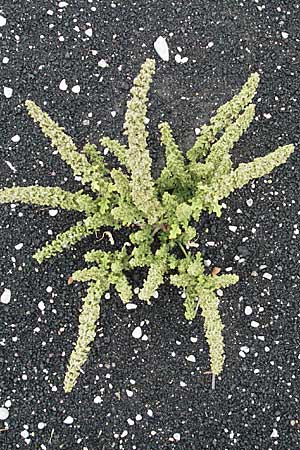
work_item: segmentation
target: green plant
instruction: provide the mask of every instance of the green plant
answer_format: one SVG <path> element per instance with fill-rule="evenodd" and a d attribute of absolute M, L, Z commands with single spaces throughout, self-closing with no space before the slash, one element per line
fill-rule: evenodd
<path fill-rule="evenodd" d="M 206 275 L 201 253 L 193 250 L 196 233 L 191 221 L 198 221 L 204 211 L 221 216 L 222 206 L 220 201 L 253 179 L 261 177 L 285 162 L 294 149 L 294 145 L 286 145 L 265 156 L 233 169 L 230 155 L 230 151 L 254 118 L 255 106 L 251 103 L 259 82 L 259 74 L 253 73 L 237 95 L 218 109 L 208 125 L 204 125 L 194 144 L 185 157 L 176 144 L 170 125 L 166 122 L 160 123 L 161 142 L 165 149 L 166 164 L 157 180 L 151 177 L 151 160 L 147 146 L 147 133 L 145 125 L 148 92 L 155 68 L 155 61 L 147 58 L 134 82 L 125 117 L 124 131 L 128 144 L 124 145 L 108 137 L 103 137 L 100 142 L 118 158 L 121 167 L 108 170 L 95 145 L 87 143 L 80 153 L 71 138 L 32 101 L 26 101 L 26 106 L 30 115 L 60 154 L 61 158 L 73 169 L 74 175 L 81 177 L 82 185 L 89 184 L 94 195 L 86 194 L 82 191 L 71 193 L 58 188 L 36 186 L 7 188 L 0 190 L 0 203 L 18 202 L 55 207 L 84 212 L 87 217 L 59 235 L 36 252 L 33 257 L 40 263 L 74 245 L 82 238 L 98 231 L 101 227 L 126 228 L 130 229 L 129 241 L 125 243 L 120 251 L 106 252 L 94 249 L 85 254 L 86 268 L 74 272 L 71 279 L 89 283 L 79 320 L 79 337 L 70 358 L 64 384 L 65 392 L 71 391 L 87 358 L 96 330 L 96 323 L 100 315 L 100 300 L 112 284 L 125 304 L 132 299 L 133 292 L 126 273 L 137 267 L 148 267 L 148 273 L 138 297 L 148 303 L 158 287 L 163 284 L 166 275 L 170 274 L 170 282 L 185 291 L 185 316 L 187 320 L 193 320 L 199 307 L 204 320 L 205 333 L 209 348 L 212 374 L 217 376 L 222 371 L 224 360 L 223 328 L 218 307 L 219 300 L 215 292 L 237 282 L 237 275 Z"/>

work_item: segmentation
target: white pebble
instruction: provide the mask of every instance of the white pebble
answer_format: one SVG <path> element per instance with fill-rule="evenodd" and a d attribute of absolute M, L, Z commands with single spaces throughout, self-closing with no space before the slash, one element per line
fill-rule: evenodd
<path fill-rule="evenodd" d="M 229 230 L 233 232 L 236 232 L 237 230 L 237 226 L 231 226 L 233 225 L 229 226 Z"/>
<path fill-rule="evenodd" d="M 49 211 L 49 215 L 52 217 L 56 216 L 58 214 L 58 210 L 54 209 L 50 209 Z"/>
<path fill-rule="evenodd" d="M 147 412 L 147 414 L 149 417 L 153 417 L 153 412 L 150 408 Z"/>
<path fill-rule="evenodd" d="M 3 407 L 1 407 L 0 410 L 0 420 L 4 421 L 5 420 L 9 417 L 9 413 L 8 409 L 7 409 Z"/>
<path fill-rule="evenodd" d="M 104 68 L 108 67 L 108 63 L 103 59 L 102 59 L 98 62 L 98 66 L 102 68 Z"/>
<path fill-rule="evenodd" d="M 283 32 L 281 33 L 283 38 L 283 39 L 287 39 L 289 35 L 287 32 Z"/>
<path fill-rule="evenodd" d="M 7 400 L 4 405 L 6 408 L 10 408 L 12 404 L 11 400 Z"/>
<path fill-rule="evenodd" d="M 74 421 L 74 419 L 70 416 L 68 416 L 64 421 L 65 424 L 69 425 L 73 423 Z"/>
<path fill-rule="evenodd" d="M 239 356 L 241 356 L 243 358 L 247 357 L 246 356 L 246 355 L 242 350 L 239 352 Z"/>
<path fill-rule="evenodd" d="M 8 57 L 4 57 L 2 61 L 4 63 L 2 64 L 7 64 L 9 62 L 9 58 Z"/>
<path fill-rule="evenodd" d="M 59 2 L 58 6 L 61 8 L 68 6 L 68 3 L 64 1 L 60 1 L 62 2 Z"/>
<path fill-rule="evenodd" d="M 174 432 L 173 437 L 176 441 L 180 441 L 181 435 L 180 437 L 180 433 L 175 433 Z"/>
<path fill-rule="evenodd" d="M 247 206 L 251 207 L 253 204 L 253 199 L 247 199 L 246 202 Z"/>
<path fill-rule="evenodd" d="M 214 46 L 214 42 L 210 41 L 207 45 L 208 48 L 212 48 Z"/>
<path fill-rule="evenodd" d="M 266 119 L 270 119 L 272 117 L 270 113 L 264 113 L 263 115 Z"/>
<path fill-rule="evenodd" d="M 13 93 L 13 89 L 9 87 L 4 87 L 4 94 L 6 98 L 11 98 Z"/>
<path fill-rule="evenodd" d="M 266 273 L 263 274 L 263 278 L 270 280 L 272 279 L 272 275 L 271 274 L 266 272 Z"/>
<path fill-rule="evenodd" d="M 138 339 L 142 337 L 142 331 L 141 326 L 140 328 L 139 326 L 135 328 L 132 333 L 132 337 L 135 337 L 133 338 Z"/>
<path fill-rule="evenodd" d="M 137 305 L 132 303 L 128 303 L 127 305 L 126 303 L 126 309 L 129 310 L 133 310 L 137 308 Z"/>
<path fill-rule="evenodd" d="M 141 421 L 142 420 L 142 416 L 139 414 L 137 414 L 136 417 L 136 421 Z"/>
<path fill-rule="evenodd" d="M 129 418 L 128 420 L 127 418 L 127 421 L 128 425 L 133 426 L 134 425 L 134 421 L 133 420 Z"/>
<path fill-rule="evenodd" d="M 278 438 L 279 436 L 277 429 L 273 428 L 273 430 L 270 437 L 274 438 Z"/>
<path fill-rule="evenodd" d="M 182 387 L 186 387 L 187 385 L 185 382 L 181 381 L 180 382 L 180 386 Z"/>
<path fill-rule="evenodd" d="M 85 32 L 85 33 L 88 37 L 92 37 L 93 32 L 92 28 L 88 28 Z"/>
<path fill-rule="evenodd" d="M 0 15 L 0 27 L 5 26 L 6 24 L 7 20 L 4 16 Z"/>
<path fill-rule="evenodd" d="M 177 63 L 181 63 L 181 55 L 180 54 L 176 54 L 175 57 L 175 62 Z"/>
<path fill-rule="evenodd" d="M 3 293 L 2 294 L 0 299 L 1 303 L 6 304 L 8 304 L 10 302 L 11 298 L 11 293 L 10 289 L 5 288 Z"/>
<path fill-rule="evenodd" d="M 196 135 L 199 135 L 201 131 L 199 127 L 198 129 L 197 126 L 194 130 Z"/>
<path fill-rule="evenodd" d="M 161 36 L 159 36 L 154 43 L 154 48 L 158 55 L 165 61 L 169 61 L 169 50 L 168 45 L 165 39 Z"/>
<path fill-rule="evenodd" d="M 126 430 L 124 430 L 121 435 L 120 437 L 123 438 L 127 436 L 128 435 L 128 431 Z"/>
<path fill-rule="evenodd" d="M 196 362 L 196 359 L 194 355 L 190 355 L 187 357 L 185 358 L 190 362 Z"/>
<path fill-rule="evenodd" d="M 23 430 L 20 434 L 21 434 L 21 436 L 25 439 L 29 437 L 29 432 L 27 430 Z"/>
<path fill-rule="evenodd" d="M 132 397 L 133 395 L 133 391 L 129 390 L 126 390 L 126 393 L 128 397 Z"/>
<path fill-rule="evenodd" d="M 246 306 L 245 309 L 245 315 L 251 315 L 253 311 L 251 307 L 250 306 Z"/>
<path fill-rule="evenodd" d="M 96 396 L 94 399 L 94 403 L 97 404 L 101 403 L 101 397 L 100 396 Z"/>
<path fill-rule="evenodd" d="M 38 429 L 41 430 L 45 428 L 46 427 L 46 423 L 41 422 L 39 423 L 38 424 Z"/>
<path fill-rule="evenodd" d="M 65 79 L 62 79 L 62 80 L 59 85 L 59 89 L 63 91 L 66 91 L 68 87 L 68 86 Z"/>
<path fill-rule="evenodd" d="M 17 250 L 21 250 L 23 246 L 23 243 L 18 243 L 20 244 L 15 245 L 15 249 Z"/>
<path fill-rule="evenodd" d="M 73 91 L 71 92 L 78 94 L 80 91 L 80 86 L 78 85 L 74 85 L 76 86 L 73 86 L 71 90 Z"/>
<path fill-rule="evenodd" d="M 256 321 L 251 321 L 251 325 L 254 329 L 255 328 L 259 327 L 259 323 Z"/>
<path fill-rule="evenodd" d="M 20 136 L 18 135 L 14 135 L 11 139 L 12 142 L 16 143 L 20 141 Z"/>
<path fill-rule="evenodd" d="M 45 305 L 43 301 L 40 301 L 38 304 L 38 308 L 42 311 L 46 310 L 45 309 Z"/>
<path fill-rule="evenodd" d="M 46 289 L 47 293 L 51 293 L 53 289 L 51 286 L 48 286 Z"/>

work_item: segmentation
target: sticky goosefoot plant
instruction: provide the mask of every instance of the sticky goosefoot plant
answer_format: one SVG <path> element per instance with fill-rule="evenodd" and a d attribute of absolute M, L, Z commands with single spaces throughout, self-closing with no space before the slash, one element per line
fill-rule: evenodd
<path fill-rule="evenodd" d="M 88 143 L 79 152 L 70 136 L 32 101 L 27 100 L 26 104 L 29 114 L 58 151 L 61 157 L 73 170 L 75 176 L 80 176 L 83 185 L 89 185 L 94 195 L 85 194 L 82 190 L 72 193 L 56 187 L 28 186 L 0 189 L 0 203 L 16 202 L 75 210 L 85 213 L 86 218 L 60 234 L 51 242 L 46 244 L 32 256 L 40 263 L 73 246 L 81 239 L 97 232 L 101 227 L 126 228 L 130 230 L 129 241 L 125 243 L 120 251 L 105 252 L 95 249 L 84 254 L 87 267 L 72 274 L 72 280 L 86 282 L 88 286 L 79 319 L 79 334 L 76 345 L 71 354 L 64 382 L 64 390 L 70 393 L 88 356 L 96 331 L 96 324 L 100 314 L 100 303 L 105 293 L 113 284 L 124 304 L 133 298 L 133 290 L 125 273 L 137 267 L 148 267 L 148 273 L 138 297 L 148 304 L 154 293 L 164 282 L 164 278 L 168 273 L 170 282 L 185 292 L 184 308 L 187 321 L 194 319 L 199 308 L 204 319 L 204 329 L 209 349 L 211 370 L 213 378 L 221 373 L 224 362 L 223 326 L 218 307 L 219 301 L 215 291 L 236 283 L 239 277 L 235 275 L 214 275 L 206 273 L 201 253 L 197 250 L 193 241 L 197 234 L 191 221 L 198 221 L 204 210 L 221 217 L 222 207 L 220 201 L 252 180 L 264 176 L 286 161 L 294 149 L 293 145 L 282 146 L 266 156 L 257 158 L 247 164 L 243 163 L 233 169 L 230 153 L 234 145 L 249 126 L 255 115 L 255 107 L 252 101 L 259 82 L 258 73 L 252 74 L 236 96 L 219 108 L 208 124 L 203 126 L 199 135 L 185 157 L 176 144 L 170 125 L 166 122 L 160 123 L 161 143 L 165 148 L 166 165 L 157 179 L 151 177 L 151 160 L 147 146 L 147 133 L 145 125 L 148 92 L 155 69 L 155 60 L 147 59 L 142 65 L 130 91 L 131 95 L 125 116 L 124 133 L 127 137 L 127 146 L 109 137 L 103 137 L 99 142 L 119 159 L 120 167 L 108 171 L 103 157 L 98 153 L 96 145 Z"/>

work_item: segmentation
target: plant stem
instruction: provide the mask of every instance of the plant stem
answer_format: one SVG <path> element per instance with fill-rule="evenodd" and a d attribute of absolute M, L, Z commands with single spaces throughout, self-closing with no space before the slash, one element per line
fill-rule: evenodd
<path fill-rule="evenodd" d="M 185 257 L 188 257 L 188 255 L 183 245 L 179 242 L 177 242 L 183 253 L 184 253 Z"/>

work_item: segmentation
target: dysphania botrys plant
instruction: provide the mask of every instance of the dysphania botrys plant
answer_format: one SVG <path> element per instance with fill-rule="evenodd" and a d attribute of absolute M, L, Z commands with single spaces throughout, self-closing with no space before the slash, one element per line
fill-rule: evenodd
<path fill-rule="evenodd" d="M 205 334 L 209 348 L 212 378 L 221 373 L 224 362 L 224 344 L 222 334 L 223 325 L 220 316 L 216 291 L 236 283 L 239 276 L 206 274 L 201 252 L 191 251 L 196 233 L 191 221 L 198 221 L 204 210 L 220 216 L 222 211 L 220 201 L 252 180 L 267 174 L 286 161 L 294 149 L 293 145 L 282 146 L 266 156 L 257 158 L 248 164 L 243 163 L 233 169 L 230 153 L 234 145 L 249 126 L 255 115 L 255 107 L 252 101 L 259 82 L 258 73 L 252 74 L 237 95 L 218 109 L 208 125 L 203 125 L 199 135 L 185 157 L 176 144 L 170 125 L 166 122 L 160 123 L 161 142 L 165 149 L 166 164 L 157 180 L 151 177 L 151 160 L 147 146 L 147 133 L 145 125 L 147 106 L 147 95 L 155 68 L 155 61 L 147 58 L 134 82 L 125 116 L 124 133 L 127 137 L 127 146 L 109 137 L 103 137 L 100 141 L 101 145 L 110 150 L 120 162 L 120 167 L 108 170 L 103 157 L 98 153 L 96 145 L 88 143 L 79 152 L 70 136 L 32 101 L 25 101 L 29 114 L 58 151 L 61 157 L 72 169 L 75 176 L 80 176 L 83 185 L 89 185 L 94 195 L 88 195 L 81 190 L 73 194 L 57 187 L 30 186 L 0 189 L 0 203 L 18 202 L 74 210 L 85 213 L 86 218 L 59 235 L 36 252 L 33 257 L 40 263 L 73 246 L 82 238 L 95 233 L 102 227 L 111 227 L 115 229 L 126 227 L 131 231 L 129 238 L 120 251 L 106 252 L 94 249 L 84 254 L 87 267 L 72 274 L 72 280 L 89 283 L 79 319 L 79 335 L 74 349 L 71 354 L 64 382 L 65 392 L 71 391 L 87 358 L 96 333 L 96 324 L 100 314 L 100 304 L 104 294 L 113 284 L 124 304 L 133 298 L 133 291 L 125 273 L 137 267 L 148 267 L 148 273 L 138 297 L 148 303 L 168 273 L 171 283 L 184 291 L 185 297 L 184 303 L 186 320 L 193 320 L 199 308 L 204 319 Z"/>

